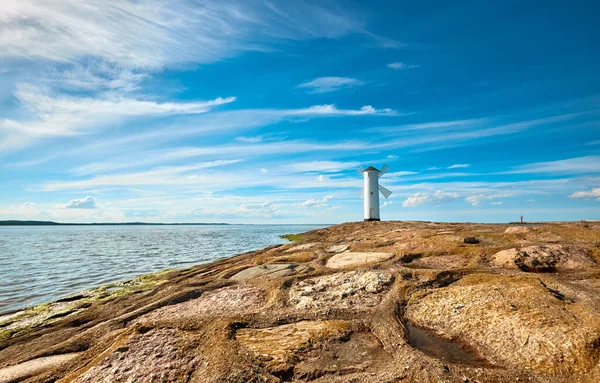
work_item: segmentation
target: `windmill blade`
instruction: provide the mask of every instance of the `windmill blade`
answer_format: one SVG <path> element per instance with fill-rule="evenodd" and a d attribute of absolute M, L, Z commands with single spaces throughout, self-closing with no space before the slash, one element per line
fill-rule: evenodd
<path fill-rule="evenodd" d="M 358 170 L 357 168 L 357 173 L 362 174 L 364 170 L 365 169 L 361 166 L 359 166 Z"/>
<path fill-rule="evenodd" d="M 383 186 L 379 186 L 379 190 L 383 195 L 386 199 L 392 194 L 392 192 L 384 187 Z"/>
<path fill-rule="evenodd" d="M 379 177 L 383 176 L 386 173 L 390 170 L 390 167 L 386 164 L 384 164 L 380 170 Z"/>
<path fill-rule="evenodd" d="M 356 194 L 362 199 L 364 198 L 364 188 L 363 188 Z"/>

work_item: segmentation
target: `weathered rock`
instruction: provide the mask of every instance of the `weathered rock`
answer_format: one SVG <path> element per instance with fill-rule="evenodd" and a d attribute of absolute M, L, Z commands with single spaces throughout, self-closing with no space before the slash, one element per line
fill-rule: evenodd
<path fill-rule="evenodd" d="M 293 263 L 309 262 L 317 258 L 317 256 L 314 252 L 310 251 L 301 251 L 293 253 L 282 255 L 270 258 L 270 263 L 286 262 Z"/>
<path fill-rule="evenodd" d="M 217 316 L 239 314 L 244 314 L 261 310 L 264 302 L 264 295 L 262 290 L 254 287 L 247 287 L 229 286 L 205 293 L 201 297 L 177 304 L 164 307 L 154 311 L 144 316 L 137 321 L 141 322 L 145 322 L 161 320 L 174 320 L 182 318 L 192 318 L 204 316 Z"/>
<path fill-rule="evenodd" d="M 284 251 L 287 252 L 294 252 L 307 250 L 316 246 L 318 244 L 316 243 L 303 243 L 305 244 L 296 245 Z"/>
<path fill-rule="evenodd" d="M 508 227 L 504 232 L 506 234 L 525 234 L 530 232 L 532 230 L 528 227 L 524 226 L 510 226 L 512 227 Z"/>
<path fill-rule="evenodd" d="M 441 337 L 449 339 L 461 339 L 475 349 L 480 350 L 492 363 L 524 369 L 528 369 L 547 374 L 584 372 L 592 368 L 597 361 L 597 347 L 600 342 L 600 325 L 597 312 L 557 299 L 556 292 L 550 291 L 536 278 L 480 274 L 475 274 L 466 277 L 446 288 L 433 290 L 426 294 L 417 293 L 409 300 L 405 314 L 409 320 L 419 326 L 433 330 Z"/>
<path fill-rule="evenodd" d="M 333 245 L 328 248 L 327 249 L 326 251 L 330 253 L 340 253 L 346 251 L 349 247 L 349 245 L 341 244 L 337 244 L 339 245 Z"/>
<path fill-rule="evenodd" d="M 270 278 L 291 276 L 292 275 L 301 273 L 310 270 L 310 267 L 304 265 L 292 264 L 267 264 L 253 267 L 241 271 L 230 278 L 230 279 L 240 281 L 253 278 L 263 277 Z"/>
<path fill-rule="evenodd" d="M 556 270 L 563 270 L 584 269 L 595 265 L 596 263 L 587 250 L 574 246 L 550 245 L 544 245 L 540 246 L 529 246 L 518 249 L 514 248 L 501 251 L 497 253 L 493 256 L 492 263 L 498 266 L 510 268 L 518 268 L 524 271 L 533 272 L 546 272 Z"/>
<path fill-rule="evenodd" d="M 407 266 L 413 268 L 448 269 L 455 269 L 465 267 L 469 263 L 469 258 L 461 255 L 450 255 L 446 256 L 431 256 L 423 258 L 418 258 Z"/>
<path fill-rule="evenodd" d="M 107 357 L 73 381 L 79 383 L 114 382 L 187 382 L 199 359 L 192 349 L 185 349 L 180 344 L 180 337 L 177 331 L 169 329 L 157 329 L 145 334 L 141 334 L 134 336 L 122 346 L 116 349 Z"/>
<path fill-rule="evenodd" d="M 22 381 L 28 378 L 36 375 L 51 368 L 57 367 L 64 363 L 69 361 L 78 356 L 81 353 L 69 353 L 67 354 L 56 355 L 38 358 L 12 366 L 7 367 L 0 369 L 0 382 L 4 383 L 7 382 L 15 382 Z"/>
<path fill-rule="evenodd" d="M 330 268 L 336 268 L 334 269 L 349 267 L 365 265 L 382 262 L 391 259 L 395 255 L 392 253 L 364 252 L 344 252 L 333 256 L 328 260 L 326 266 Z"/>
<path fill-rule="evenodd" d="M 327 309 L 335 307 L 345 308 L 352 307 L 371 307 L 380 303 L 381 299 L 380 293 L 387 290 L 392 280 L 391 275 L 371 271 L 362 273 L 356 272 L 352 272 L 340 273 L 326 276 L 307 279 L 294 284 L 290 289 L 289 298 L 290 303 L 303 310 L 312 309 Z"/>
<path fill-rule="evenodd" d="M 378 371 L 386 365 L 393 362 L 391 355 L 385 352 L 381 344 L 377 338 L 369 333 L 353 333 L 349 340 L 343 339 L 338 342 L 333 342 L 317 349 L 310 350 L 297 356 L 300 361 L 294 368 L 294 376 L 300 379 L 312 380 L 311 377 L 329 374 L 342 375 L 351 372 L 363 371 L 371 367 L 371 371 Z M 373 372 L 372 375 L 377 373 Z"/>
<path fill-rule="evenodd" d="M 502 267 L 509 268 L 517 268 L 515 261 L 518 255 L 518 252 L 516 248 L 512 248 L 510 249 L 502 250 L 496 253 L 492 258 L 492 264 Z"/>
<path fill-rule="evenodd" d="M 253 351 L 256 355 L 268 360 L 275 364 L 283 363 L 292 357 L 293 353 L 301 348 L 328 338 L 339 338 L 350 333 L 350 322 L 332 320 L 330 321 L 306 321 L 274 327 L 259 329 L 241 329 L 236 332 L 236 338 L 239 342 Z"/>

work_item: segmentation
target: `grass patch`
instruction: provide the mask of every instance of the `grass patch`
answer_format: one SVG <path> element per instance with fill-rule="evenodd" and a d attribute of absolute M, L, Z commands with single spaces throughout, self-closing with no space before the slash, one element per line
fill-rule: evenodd
<path fill-rule="evenodd" d="M 280 236 L 283 239 L 285 239 L 291 242 L 299 242 L 307 240 L 301 235 L 299 234 L 285 234 Z"/>

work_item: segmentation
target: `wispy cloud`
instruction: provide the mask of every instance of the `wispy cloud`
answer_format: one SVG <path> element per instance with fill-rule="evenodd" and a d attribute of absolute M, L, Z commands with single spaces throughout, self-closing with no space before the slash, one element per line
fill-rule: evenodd
<path fill-rule="evenodd" d="M 480 205 L 482 201 L 488 200 L 492 200 L 502 198 L 506 198 L 515 196 L 515 194 L 513 193 L 501 193 L 499 194 L 477 194 L 469 196 L 465 198 L 465 201 L 471 203 L 472 206 L 478 206 Z M 500 203 L 496 203 L 492 202 L 491 204 L 501 204 L 501 201 Z"/>
<path fill-rule="evenodd" d="M 440 121 L 411 124 L 407 124 L 396 126 L 372 128 L 365 130 L 369 132 L 384 133 L 392 135 L 403 135 L 403 132 L 417 130 L 446 130 L 443 128 L 467 128 L 475 125 L 479 125 L 491 120 L 487 118 L 481 118 L 479 119 L 470 119 L 447 121 Z"/>
<path fill-rule="evenodd" d="M 440 190 L 438 190 L 433 193 L 419 192 L 414 194 L 410 196 L 403 202 L 402 207 L 416 207 L 425 204 L 431 204 L 437 206 L 441 204 L 455 200 L 461 197 L 457 192 L 447 192 Z"/>
<path fill-rule="evenodd" d="M 13 141 L 21 146 L 29 144 L 45 137 L 74 135 L 83 133 L 92 128 L 100 128 L 122 119 L 146 116 L 165 116 L 177 114 L 193 114 L 204 113 L 214 107 L 230 103 L 235 101 L 235 97 L 217 98 L 213 100 L 196 102 L 167 102 L 163 103 L 118 97 L 106 98 L 77 97 L 62 95 L 54 95 L 33 85 L 21 84 L 15 93 L 16 97 L 32 116 L 29 120 L 19 121 L 8 119 L 0 120 L 0 142 Z"/>
<path fill-rule="evenodd" d="M 447 169 L 452 169 L 463 168 L 467 168 L 471 166 L 470 164 L 454 164 L 452 165 L 447 167 Z"/>
<path fill-rule="evenodd" d="M 415 68 L 419 67 L 419 65 L 413 64 L 408 64 L 400 62 L 395 62 L 385 65 L 389 68 L 396 70 L 402 70 Z"/>
<path fill-rule="evenodd" d="M 310 93 L 326 93 L 354 87 L 364 85 L 363 81 L 354 78 L 342 77 L 320 77 L 298 85 L 299 88 L 308 88 Z"/>
<path fill-rule="evenodd" d="M 296 172 L 321 172 L 330 173 L 359 167 L 360 163 L 352 161 L 345 162 L 337 161 L 313 161 L 311 162 L 300 162 L 286 165 L 282 165 L 284 169 L 289 170 Z"/>
<path fill-rule="evenodd" d="M 595 188 L 589 191 L 580 191 L 576 192 L 571 195 L 570 194 L 570 198 L 576 198 L 574 199 L 581 198 L 596 198 L 600 201 L 600 188 Z"/>
<path fill-rule="evenodd" d="M 334 196 L 332 195 L 328 195 L 320 199 L 310 199 L 300 203 L 293 204 L 294 207 L 299 208 L 307 208 L 322 207 L 326 205 L 328 201 L 334 198 Z"/>
<path fill-rule="evenodd" d="M 563 174 L 579 174 L 590 173 L 588 174 L 600 173 L 600 156 L 583 156 L 585 157 L 580 157 L 554 161 L 533 163 L 519 166 L 512 170 L 499 173 L 500 174 L 515 174 L 540 173 Z"/>
<path fill-rule="evenodd" d="M 334 38 L 352 32 L 364 32 L 363 23 L 340 7 L 329 7 L 301 2 L 288 3 L 284 8 L 274 2 L 257 2 L 231 1 L 226 4 L 211 0 L 203 0 L 200 4 L 191 1 L 143 2 L 128 0 L 108 0 L 100 2 L 87 0 L 57 2 L 27 1 L 15 1 L 4 5 L 0 10 L 0 49 L 5 57 L 40 59 L 69 63 L 89 57 L 95 57 L 134 67 L 157 68 L 188 62 L 213 62 L 245 50 L 266 50 L 270 40 L 283 39 L 301 40 L 319 38 Z"/>

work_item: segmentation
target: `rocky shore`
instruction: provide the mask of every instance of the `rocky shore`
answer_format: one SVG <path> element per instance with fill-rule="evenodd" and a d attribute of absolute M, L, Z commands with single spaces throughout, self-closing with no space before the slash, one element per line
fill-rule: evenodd
<path fill-rule="evenodd" d="M 195 267 L 144 276 L 131 281 L 103 287 L 55 302 L 0 317 L 0 382 L 348 382 L 600 382 L 600 222 L 558 223 L 530 226 L 416 222 L 359 222 L 333 226 L 295 236 L 296 243 L 280 245 Z"/>

